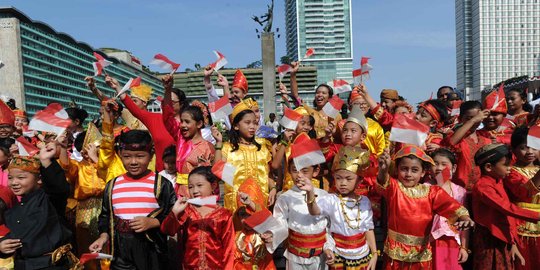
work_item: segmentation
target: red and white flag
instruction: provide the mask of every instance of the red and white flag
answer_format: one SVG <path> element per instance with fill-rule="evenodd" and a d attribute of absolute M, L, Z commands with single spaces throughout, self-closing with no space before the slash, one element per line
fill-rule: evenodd
<path fill-rule="evenodd" d="M 121 90 L 116 96 L 117 99 L 120 95 L 121 95 L 128 91 L 130 89 L 134 87 L 140 86 L 141 82 L 141 77 L 138 77 L 134 78 L 130 78 L 128 81 Z"/>
<path fill-rule="evenodd" d="M 23 137 L 21 136 L 16 139 L 16 144 L 19 150 L 19 155 L 22 156 L 33 156 L 39 152 L 39 148 L 38 148 Z"/>
<path fill-rule="evenodd" d="M 338 95 L 333 95 L 331 99 L 326 103 L 322 109 L 323 112 L 328 116 L 332 118 L 336 118 L 340 112 L 344 102 Z"/>
<path fill-rule="evenodd" d="M 102 56 L 99 54 L 95 52 L 93 54 L 97 61 L 93 63 L 94 72 L 94 76 L 98 76 L 102 75 L 103 68 L 104 68 L 112 64 L 112 62 L 107 60 Z"/>
<path fill-rule="evenodd" d="M 414 118 L 414 114 L 407 115 L 405 114 L 396 114 L 393 123 L 389 139 L 391 141 L 399 142 L 407 144 L 411 144 L 419 146 L 422 146 L 425 142 L 428 136 L 429 131 L 429 127 L 419 122 Z"/>
<path fill-rule="evenodd" d="M 293 67 L 287 64 L 284 64 L 279 66 L 278 67 L 277 69 L 280 82 L 281 82 L 286 74 L 292 71 Z"/>
<path fill-rule="evenodd" d="M 369 78 L 370 72 L 372 70 L 372 66 L 368 63 L 369 57 L 362 57 L 361 60 L 361 68 L 359 69 L 353 70 L 353 77 L 354 83 L 355 85 L 359 85 L 365 80 Z"/>
<path fill-rule="evenodd" d="M 361 60 L 361 67 L 362 73 L 369 73 L 372 69 L 372 67 L 368 62 L 370 58 L 371 57 L 362 57 Z"/>
<path fill-rule="evenodd" d="M 456 100 L 452 101 L 452 107 L 451 116 L 459 116 L 460 114 L 460 107 L 462 103 L 462 101 L 460 100 Z"/>
<path fill-rule="evenodd" d="M 352 91 L 352 87 L 351 87 L 350 83 L 342 79 L 335 79 L 330 83 L 329 83 L 333 88 L 335 94 L 338 94 Z"/>
<path fill-rule="evenodd" d="M 498 108 L 501 103 L 505 103 L 506 102 L 504 88 L 504 84 L 501 84 L 496 94 L 489 94 L 487 98 L 486 96 L 486 102 L 489 102 L 488 98 L 489 99 L 494 99 L 492 107 L 491 106 L 490 110 L 494 110 Z M 506 104 L 502 104 L 503 106 Z"/>
<path fill-rule="evenodd" d="M 266 233 L 264 232 L 275 230 L 275 228 L 282 226 L 282 225 L 277 219 L 273 217 L 272 213 L 268 209 L 264 208 L 261 210 L 256 212 L 242 222 L 260 234 Z"/>
<path fill-rule="evenodd" d="M 320 164 L 325 162 L 326 160 L 316 139 L 310 139 L 306 133 L 300 133 L 297 137 L 294 142 L 291 146 L 291 158 L 292 158 L 297 171 L 298 171 L 304 168 Z"/>
<path fill-rule="evenodd" d="M 112 260 L 113 258 L 113 256 L 108 254 L 100 253 L 85 253 L 81 255 L 80 262 L 79 260 L 80 265 L 83 265 L 88 262 L 92 260 L 101 259 Z"/>
<path fill-rule="evenodd" d="M 212 206 L 213 205 L 217 205 L 217 200 L 218 196 L 214 195 L 210 195 L 212 196 L 194 198 L 190 199 L 187 200 L 187 203 L 200 206 L 208 205 Z"/>
<path fill-rule="evenodd" d="M 222 180 L 226 183 L 231 186 L 234 186 L 233 183 L 234 174 L 237 168 L 233 166 L 233 165 L 222 160 L 218 160 L 220 161 L 216 161 L 211 170 L 214 175 Z"/>
<path fill-rule="evenodd" d="M 181 65 L 172 61 L 168 58 L 162 54 L 156 54 L 153 59 L 150 63 L 151 64 L 157 65 L 163 69 L 169 71 L 167 72 L 172 72 L 177 70 L 180 66 Z"/>
<path fill-rule="evenodd" d="M 284 114 L 282 118 L 280 119 L 279 124 L 280 124 L 286 129 L 290 129 L 295 130 L 299 122 L 302 119 L 303 115 L 298 112 L 295 111 L 286 107 L 285 106 Z"/>
<path fill-rule="evenodd" d="M 38 131 L 49 132 L 57 134 L 62 134 L 65 130 L 72 122 L 69 117 L 67 113 L 60 104 L 56 103 L 50 103 L 46 108 L 42 110 L 37 112 L 32 119 L 29 124 L 29 129 Z"/>
<path fill-rule="evenodd" d="M 228 63 L 228 62 L 224 55 L 217 51 L 213 51 L 217 58 L 217 60 L 211 64 L 209 65 L 216 71 L 218 71 L 219 70 Z"/>
<path fill-rule="evenodd" d="M 527 146 L 537 150 L 540 150 L 540 126 L 536 125 L 534 125 L 529 129 L 527 137 Z"/>
<path fill-rule="evenodd" d="M 34 130 L 30 130 L 28 127 L 28 125 L 23 125 L 22 130 L 23 130 L 22 135 L 26 137 L 30 137 L 31 138 L 35 136 L 35 134 Z"/>
<path fill-rule="evenodd" d="M 212 120 L 216 122 L 221 120 L 222 119 L 227 119 L 230 114 L 231 114 L 233 110 L 232 106 L 229 101 L 229 99 L 225 94 L 223 97 L 218 100 L 217 101 L 208 103 L 208 107 L 211 114 Z"/>
<path fill-rule="evenodd" d="M 452 175 L 451 171 L 449 167 L 445 167 L 440 173 L 436 175 L 435 179 L 438 185 L 440 186 L 448 181 L 450 181 L 452 177 Z"/>
<path fill-rule="evenodd" d="M 314 48 L 308 48 L 303 58 L 304 59 L 311 57 L 315 52 Z"/>

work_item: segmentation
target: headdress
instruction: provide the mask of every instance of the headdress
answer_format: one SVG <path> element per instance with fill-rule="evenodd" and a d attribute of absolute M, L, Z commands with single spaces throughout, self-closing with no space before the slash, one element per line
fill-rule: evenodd
<path fill-rule="evenodd" d="M 359 125 L 365 131 L 363 132 L 367 134 L 368 130 L 368 124 L 363 112 L 360 108 L 359 106 L 354 106 L 349 114 L 348 118 L 347 118 L 346 122 L 353 122 Z"/>
<path fill-rule="evenodd" d="M 397 100 L 399 99 L 399 95 L 397 90 L 391 89 L 383 89 L 380 95 L 380 98 L 384 98 L 393 100 Z"/>
<path fill-rule="evenodd" d="M 475 163 L 476 165 L 481 166 L 487 163 L 493 163 L 499 160 L 504 157 L 509 156 L 511 152 L 507 146 L 503 144 L 497 144 L 492 144 L 486 145 L 479 149 L 476 153 L 474 157 Z"/>
<path fill-rule="evenodd" d="M 415 145 L 408 145 L 410 144 L 403 146 L 398 152 L 394 154 L 393 159 L 394 161 L 398 159 L 412 155 L 418 158 L 424 162 L 428 163 L 432 165 L 436 165 L 435 164 L 432 158 L 423 151 L 422 149 Z"/>
<path fill-rule="evenodd" d="M 145 84 L 141 84 L 141 85 L 134 87 L 131 88 L 131 96 L 134 97 L 138 98 L 143 101 L 147 103 L 150 99 L 153 91 L 151 87 Z"/>
<path fill-rule="evenodd" d="M 194 106 L 200 108 L 202 113 L 203 113 L 203 118 L 204 126 L 206 126 L 210 125 L 209 114 L 207 107 L 200 101 L 199 100 L 195 100 L 191 102 L 191 106 Z"/>
<path fill-rule="evenodd" d="M 233 119 L 241 112 L 245 110 L 252 110 L 259 107 L 257 102 L 251 98 L 247 98 L 245 99 L 244 99 L 233 108 L 233 112 L 231 114 L 231 118 Z"/>
<path fill-rule="evenodd" d="M 370 165 L 370 152 L 367 150 L 357 146 L 342 146 L 334 158 L 334 161 L 332 167 L 332 171 L 335 172 L 339 170 L 345 170 L 361 175 Z"/>
<path fill-rule="evenodd" d="M 10 124 L 8 125 L 14 126 L 15 120 L 15 116 L 13 112 L 4 102 L 0 100 L 0 124 Z"/>
<path fill-rule="evenodd" d="M 237 69 L 233 80 L 232 87 L 241 89 L 243 91 L 246 93 L 248 92 L 248 83 L 246 78 L 242 71 L 239 69 Z"/>
<path fill-rule="evenodd" d="M 40 172 L 40 168 L 41 164 L 38 158 L 27 156 L 23 156 L 15 155 L 11 160 L 8 169 L 21 169 L 21 170 L 37 174 Z"/>

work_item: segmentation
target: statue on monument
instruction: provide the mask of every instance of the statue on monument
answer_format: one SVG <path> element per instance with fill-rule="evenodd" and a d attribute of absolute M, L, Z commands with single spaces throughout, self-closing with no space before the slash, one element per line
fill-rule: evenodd
<path fill-rule="evenodd" d="M 257 16 L 252 16 L 252 19 L 256 22 L 262 27 L 263 27 L 263 32 L 268 33 L 272 31 L 273 14 L 274 0 L 272 0 L 270 5 L 267 5 L 268 9 L 267 13 L 266 13 L 259 17 Z M 263 26 L 264 22 L 266 25 Z"/>

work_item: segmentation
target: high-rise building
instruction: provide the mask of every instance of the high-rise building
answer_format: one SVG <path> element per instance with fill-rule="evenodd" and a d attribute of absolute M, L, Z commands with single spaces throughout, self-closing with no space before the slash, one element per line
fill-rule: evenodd
<path fill-rule="evenodd" d="M 466 99 L 480 99 L 482 90 L 491 89 L 494 84 L 507 79 L 523 75 L 531 77 L 540 75 L 540 4 L 538 0 L 456 0 L 455 4 L 456 28 L 457 89 L 463 92 Z"/>
<path fill-rule="evenodd" d="M 107 73 L 119 80 L 121 84 L 125 83 L 131 78 L 140 76 L 143 82 L 151 86 L 154 90 L 154 94 L 163 95 L 163 88 L 161 82 L 154 74 L 144 69 L 131 54 L 121 50 L 97 50 L 85 43 L 79 42 L 67 34 L 58 32 L 48 25 L 42 22 L 32 20 L 17 9 L 10 7 L 0 8 L 0 60 L 6 65 L 0 69 L 0 93 L 15 99 L 18 107 L 23 108 L 31 115 L 40 110 L 52 102 L 57 102 L 65 106 L 72 101 L 89 112 L 91 117 L 96 117 L 99 111 L 100 103 L 97 98 L 86 88 L 84 78 L 94 74 L 92 63 L 96 61 L 93 55 L 94 50 L 114 63 L 104 69 Z M 108 96 L 114 96 L 114 90 L 105 85 L 103 77 L 97 78 L 96 86 Z M 106 51 L 115 53 L 114 57 L 107 56 Z"/>
<path fill-rule="evenodd" d="M 352 31 L 351 0 L 285 0 L 286 36 L 287 55 L 294 60 L 302 59 L 305 53 L 308 48 L 314 48 L 315 54 L 309 58 L 302 61 L 305 65 L 315 65 L 317 68 L 317 79 L 319 83 L 325 83 L 331 81 L 336 78 L 352 81 L 353 58 L 352 45 Z"/>

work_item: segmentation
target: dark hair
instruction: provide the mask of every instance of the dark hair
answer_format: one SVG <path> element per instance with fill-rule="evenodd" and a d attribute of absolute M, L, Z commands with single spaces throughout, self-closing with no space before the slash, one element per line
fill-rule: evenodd
<path fill-rule="evenodd" d="M 178 96 L 180 106 L 181 108 L 185 108 L 185 107 L 189 106 L 189 103 L 186 96 L 184 92 L 178 88 L 173 88 L 172 87 L 171 92 Z"/>
<path fill-rule="evenodd" d="M 489 163 L 490 164 L 494 165 L 504 158 L 506 157 L 506 162 L 510 162 L 512 158 L 512 152 L 508 150 L 505 150 L 506 153 L 504 155 L 501 153 L 494 154 L 487 158 L 483 159 L 482 158 L 480 153 L 481 149 L 474 155 L 474 160 L 476 164 L 480 168 L 481 172 L 485 172 L 485 165 Z M 507 149 L 509 148 L 505 145 L 502 145 Z"/>
<path fill-rule="evenodd" d="M 442 123 L 446 123 L 448 119 L 448 113 L 446 107 L 444 103 L 440 101 L 435 99 L 431 99 L 424 102 L 424 104 L 428 104 L 433 106 L 439 115 L 440 117 L 440 122 Z"/>
<path fill-rule="evenodd" d="M 199 175 L 204 176 L 206 180 L 212 184 L 217 182 L 219 180 L 218 179 L 211 171 L 212 166 L 201 166 L 193 169 L 189 174 L 188 178 L 192 176 L 193 175 Z"/>
<path fill-rule="evenodd" d="M 74 144 L 75 149 L 80 152 L 82 151 L 82 149 L 85 137 L 87 132 L 85 131 L 80 133 L 79 133 L 75 139 L 73 144 Z"/>
<path fill-rule="evenodd" d="M 229 138 L 231 145 L 232 143 L 232 148 L 231 152 L 233 152 L 239 149 L 240 134 L 239 131 L 235 130 L 234 127 L 236 125 L 242 120 L 244 116 L 251 113 L 252 114 L 256 114 L 251 110 L 243 110 L 234 117 L 233 121 L 231 126 L 233 127 L 229 132 Z M 254 136 L 251 140 L 251 144 L 252 143 L 257 147 L 257 151 L 261 150 L 261 146 L 260 144 L 256 142 L 255 138 Z"/>
<path fill-rule="evenodd" d="M 417 159 L 418 160 L 421 162 L 423 170 L 426 171 L 430 169 L 432 165 L 428 162 L 426 162 L 422 160 L 416 156 L 412 155 L 407 155 L 409 156 L 404 156 L 397 159 L 395 161 L 396 167 L 396 171 L 399 166 L 399 165 L 403 158 Z"/>
<path fill-rule="evenodd" d="M 529 130 L 530 129 L 526 126 L 520 126 L 516 128 L 515 128 L 511 136 L 511 146 L 512 148 L 516 148 L 520 145 L 526 143 L 527 143 L 527 138 Z"/>
<path fill-rule="evenodd" d="M 141 149 L 143 148 L 150 149 L 149 153 L 152 153 L 153 143 L 152 138 L 149 132 L 145 130 L 130 130 L 126 132 L 122 132 L 119 136 L 117 136 L 118 140 L 118 144 L 122 145 L 123 144 L 129 145 L 130 144 L 138 144 Z"/>
<path fill-rule="evenodd" d="M 8 209 L 7 204 L 3 199 L 0 199 L 0 225 L 6 224 L 5 223 L 5 213 Z"/>
<path fill-rule="evenodd" d="M 316 137 L 316 132 L 314 128 L 315 122 L 315 118 L 311 115 L 309 115 L 309 123 L 312 128 L 308 133 L 309 137 L 313 139 L 317 138 Z"/>
<path fill-rule="evenodd" d="M 187 113 L 197 122 L 202 122 L 203 128 L 204 126 L 204 116 L 202 111 L 199 107 L 195 106 L 185 106 L 187 107 L 182 107 L 180 114 Z"/>
<path fill-rule="evenodd" d="M 1 151 L 5 154 L 3 155 L 9 156 L 10 154 L 10 148 L 14 143 L 15 145 L 15 140 L 12 138 L 1 138 L 0 141 L 0 151 Z"/>
<path fill-rule="evenodd" d="M 442 148 L 442 147 L 433 151 L 430 156 L 433 158 L 437 157 L 435 156 L 440 156 L 448 158 L 452 164 L 452 165 L 456 165 L 457 161 L 455 154 L 448 149 L 446 148 Z"/>
<path fill-rule="evenodd" d="M 451 90 L 451 92 L 454 92 L 454 88 L 450 86 L 441 86 L 437 91 L 437 97 L 438 97 L 440 92 L 444 89 L 447 88 Z"/>
<path fill-rule="evenodd" d="M 532 105 L 530 105 L 527 98 L 527 94 L 526 92 L 519 89 L 513 88 L 515 89 L 511 89 L 506 93 L 514 92 L 518 93 L 521 98 L 524 102 L 523 106 L 522 104 L 522 109 L 528 112 L 532 112 L 533 108 Z"/>
<path fill-rule="evenodd" d="M 79 120 L 81 126 L 88 116 L 88 112 L 86 110 L 79 108 L 75 108 L 71 107 L 73 108 L 67 108 L 65 109 L 68 115 L 71 120 Z"/>
<path fill-rule="evenodd" d="M 479 101 L 475 100 L 470 100 L 472 101 L 467 101 L 463 102 L 460 106 L 460 114 L 459 118 L 461 119 L 463 115 L 465 115 L 466 112 L 473 109 L 477 109 L 482 110 L 482 105 Z"/>
<path fill-rule="evenodd" d="M 118 108 L 118 109 L 113 111 L 113 114 L 116 115 L 121 115 L 122 111 L 123 111 L 124 107 L 120 102 L 117 102 Z"/>
<path fill-rule="evenodd" d="M 332 97 L 334 93 L 333 92 L 333 88 L 327 84 L 323 83 L 320 84 L 316 87 L 315 92 L 316 93 L 319 88 L 322 87 L 326 87 L 328 90 L 329 94 L 329 98 L 333 98 Z M 314 107 L 316 107 L 316 103 L 314 99 L 313 103 Z"/>
<path fill-rule="evenodd" d="M 165 149 L 162 155 L 162 159 L 165 159 L 167 157 L 172 157 L 176 158 L 176 146 L 173 144 L 165 148 Z"/>

